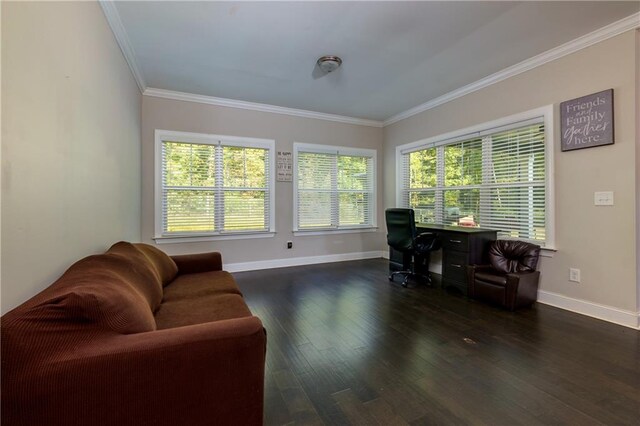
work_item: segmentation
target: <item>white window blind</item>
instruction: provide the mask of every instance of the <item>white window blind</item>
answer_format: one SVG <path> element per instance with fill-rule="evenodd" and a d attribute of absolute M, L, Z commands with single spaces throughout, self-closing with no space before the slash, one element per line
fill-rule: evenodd
<path fill-rule="evenodd" d="M 485 189 L 480 198 L 482 225 L 492 229 L 498 229 L 503 237 L 512 237 L 537 242 L 543 245 L 546 239 L 545 218 L 546 194 L 546 173 L 544 125 L 540 124 L 495 134 L 490 137 L 490 148 L 484 160 L 484 168 L 487 173 Z"/>
<path fill-rule="evenodd" d="M 499 238 L 516 238 L 534 242 L 544 246 L 547 239 L 546 206 L 547 202 L 546 185 L 547 178 L 544 121 L 540 118 L 473 134 L 450 141 L 442 141 L 401 152 L 401 204 L 414 209 L 418 222 L 450 225 L 475 226 L 498 230 Z"/>
<path fill-rule="evenodd" d="M 161 175 L 160 190 L 161 203 L 160 212 L 160 236 L 211 235 L 272 231 L 271 206 L 272 202 L 271 165 L 272 147 L 253 142 L 245 144 L 237 141 L 227 143 L 223 140 L 208 140 L 204 137 L 202 142 L 185 141 L 179 138 L 159 139 Z"/>
<path fill-rule="evenodd" d="M 350 150 L 342 151 L 332 147 L 301 144 L 295 144 L 295 209 L 295 230 L 326 230 L 371 227 L 375 226 L 375 150 Z"/>

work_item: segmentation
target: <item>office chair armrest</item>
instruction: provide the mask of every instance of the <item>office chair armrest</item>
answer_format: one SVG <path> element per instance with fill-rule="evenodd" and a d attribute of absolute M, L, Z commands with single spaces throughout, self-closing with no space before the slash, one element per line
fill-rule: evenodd
<path fill-rule="evenodd" d="M 440 246 L 440 241 L 437 234 L 430 232 L 424 232 L 417 235 L 414 239 L 413 244 L 416 249 L 417 250 L 422 252 L 439 250 Z"/>

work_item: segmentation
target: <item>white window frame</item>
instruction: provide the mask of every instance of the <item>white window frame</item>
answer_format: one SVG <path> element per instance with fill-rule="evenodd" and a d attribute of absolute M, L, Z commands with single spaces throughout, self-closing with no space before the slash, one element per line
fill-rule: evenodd
<path fill-rule="evenodd" d="M 308 236 L 332 234 L 370 232 L 377 232 L 377 150 L 373 149 L 358 148 L 339 146 L 294 142 L 293 147 L 293 228 L 294 236 Z M 370 211 L 371 209 L 371 225 L 358 225 L 343 226 L 335 228 L 303 229 L 298 229 L 298 155 L 300 151 L 320 153 L 371 157 L 373 166 L 372 175 L 372 193 Z"/>
<path fill-rule="evenodd" d="M 155 235 L 153 239 L 159 244 L 168 243 L 196 242 L 220 240 L 263 238 L 273 237 L 276 233 L 275 226 L 275 140 L 232 136 L 175 131 L 156 129 L 154 146 L 155 154 L 154 197 Z M 269 150 L 269 175 L 267 179 L 269 192 L 269 229 L 265 231 L 223 231 L 200 233 L 172 233 L 168 234 L 163 232 L 162 201 L 162 145 L 164 141 L 216 145 L 234 146 L 246 148 L 259 148 Z"/>
<path fill-rule="evenodd" d="M 546 236 L 544 250 L 556 251 L 555 232 L 554 155 L 554 124 L 553 104 L 542 107 L 509 116 L 440 135 L 402 145 L 396 147 L 395 155 L 396 163 L 396 206 L 405 207 L 403 197 L 403 169 L 402 158 L 404 153 L 421 149 L 445 145 L 481 136 L 488 133 L 496 133 L 502 128 L 510 127 L 533 120 L 542 118 L 544 124 L 545 152 L 545 224 Z"/>

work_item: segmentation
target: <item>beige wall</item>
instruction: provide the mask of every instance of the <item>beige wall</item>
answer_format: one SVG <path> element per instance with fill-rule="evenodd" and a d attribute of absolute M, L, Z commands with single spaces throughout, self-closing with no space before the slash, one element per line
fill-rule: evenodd
<path fill-rule="evenodd" d="M 636 42 L 634 30 L 600 43 L 394 124 L 384 128 L 385 207 L 395 205 L 395 146 L 408 143 L 551 104 L 555 107 L 555 215 L 557 251 L 552 258 L 542 258 L 542 290 L 633 312 L 637 312 L 636 255 L 636 155 L 635 124 L 638 112 L 635 108 L 636 78 L 635 68 Z M 559 102 L 610 88 L 614 89 L 615 145 L 566 152 L 559 151 Z M 593 205 L 594 191 L 615 191 L 614 207 L 597 207 Z M 568 282 L 568 267 L 581 268 L 581 284 Z"/>
<path fill-rule="evenodd" d="M 153 175 L 153 130 L 160 129 L 275 139 L 277 150 L 292 150 L 293 141 L 378 149 L 378 232 L 304 237 L 292 236 L 292 183 L 276 182 L 276 234 L 275 238 L 161 245 L 162 249 L 173 254 L 221 249 L 226 264 L 332 254 L 356 253 L 385 250 L 383 207 L 395 205 L 395 146 L 408 143 L 553 103 L 556 117 L 555 136 L 558 141 L 558 105 L 561 101 L 613 87 L 615 91 L 616 145 L 563 153 L 555 144 L 556 236 L 557 253 L 542 260 L 542 290 L 635 312 L 640 304 L 638 268 L 640 178 L 635 175 L 640 160 L 638 119 L 640 38 L 631 31 L 382 129 L 304 118 L 147 97 L 141 97 L 97 3 L 2 3 L 2 228 L 2 312 L 8 310 L 49 284 L 77 259 L 89 253 L 99 252 L 118 239 L 152 241 L 154 225 Z M 593 191 L 614 190 L 615 207 L 593 207 Z M 582 270 L 582 284 L 568 283 L 568 267 L 576 267 Z M 288 240 L 294 241 L 294 250 L 284 248 Z M 139 143 L 142 130 L 142 155 Z"/>
<path fill-rule="evenodd" d="M 640 328 L 640 145 L 639 147 L 640 141 L 640 28 L 636 32 L 636 117 L 635 121 L 636 125 L 636 205 L 635 209 L 636 215 L 636 268 L 637 308 L 639 312 L 638 325 Z"/>
<path fill-rule="evenodd" d="M 155 129 L 271 139 L 275 140 L 277 150 L 292 151 L 294 142 L 321 144 L 376 149 L 378 154 L 378 188 L 382 186 L 381 160 L 382 130 L 378 128 L 270 113 L 253 111 L 143 96 L 142 115 L 142 241 L 151 243 L 154 232 L 154 133 Z M 293 236 L 293 190 L 291 182 L 275 182 L 275 205 L 276 235 L 272 238 L 214 241 L 194 243 L 163 244 L 158 247 L 171 254 L 218 250 L 222 252 L 225 264 L 325 255 L 379 251 L 384 247 L 384 231 L 372 233 L 340 234 L 324 236 Z M 382 196 L 378 196 L 378 226 L 384 227 L 382 220 Z M 293 250 L 286 249 L 286 241 L 293 241 Z"/>
<path fill-rule="evenodd" d="M 75 2 L 59 3 L 2 2 L 2 271 L 2 312 L 6 311 L 27 299 L 52 282 L 74 261 L 89 254 L 101 251 L 120 239 L 140 240 L 140 93 L 98 3 Z"/>

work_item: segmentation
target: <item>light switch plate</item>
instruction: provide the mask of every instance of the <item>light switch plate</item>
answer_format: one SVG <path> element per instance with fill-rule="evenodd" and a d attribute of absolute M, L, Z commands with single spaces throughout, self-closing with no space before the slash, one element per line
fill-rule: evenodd
<path fill-rule="evenodd" d="M 580 269 L 574 268 L 569 268 L 569 281 L 580 283 Z"/>
<path fill-rule="evenodd" d="M 614 205 L 614 195 L 613 191 L 604 191 L 600 192 L 594 192 L 594 205 L 601 206 L 610 206 Z"/>

